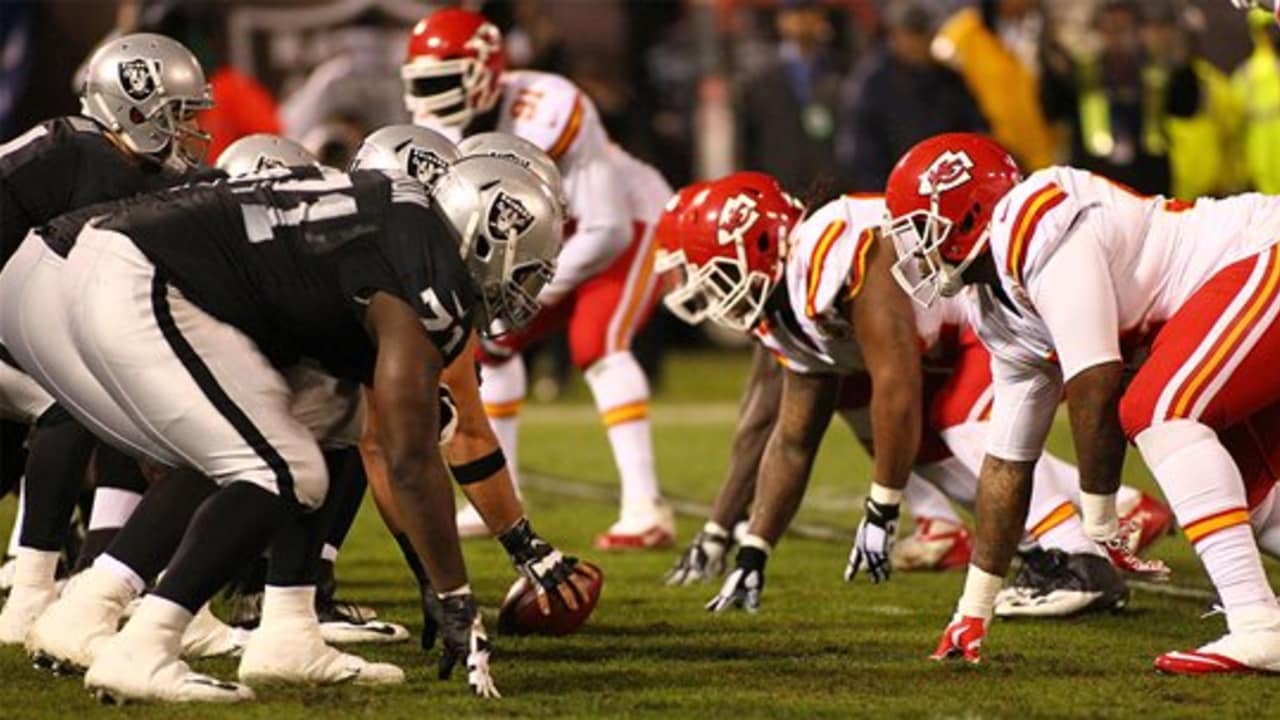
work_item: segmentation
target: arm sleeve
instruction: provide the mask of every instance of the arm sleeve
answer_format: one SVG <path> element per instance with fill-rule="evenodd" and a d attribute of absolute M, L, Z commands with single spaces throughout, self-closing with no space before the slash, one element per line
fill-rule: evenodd
<path fill-rule="evenodd" d="M 1054 366 L 1047 364 L 1029 364 L 1021 363 L 993 354 L 991 358 L 994 395 L 987 445 L 987 454 L 1009 461 L 1034 461 L 1040 457 L 1062 394 L 1062 377 Z"/>
<path fill-rule="evenodd" d="M 1066 381 L 1082 371 L 1099 364 L 1120 360 L 1117 300 L 1107 257 L 1098 240 L 1105 219 L 1103 210 L 1093 207 L 1081 220 L 1063 244 L 1036 274 L 1029 288 L 1033 304 L 1048 328 Z"/>
<path fill-rule="evenodd" d="M 557 265 L 553 280 L 541 291 L 538 300 L 545 305 L 554 303 L 583 282 L 605 269 L 626 250 L 632 239 L 632 220 L 625 187 L 618 177 L 617 169 L 604 152 L 575 162 L 566 179 L 566 189 L 571 213 L 576 221 L 576 231 L 567 238 L 557 260 Z"/>

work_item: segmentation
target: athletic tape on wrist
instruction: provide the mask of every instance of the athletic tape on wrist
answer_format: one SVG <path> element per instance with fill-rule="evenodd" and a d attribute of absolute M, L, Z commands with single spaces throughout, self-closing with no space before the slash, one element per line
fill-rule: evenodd
<path fill-rule="evenodd" d="M 486 480 L 505 467 L 507 461 L 500 447 L 492 452 L 475 460 L 459 465 L 451 465 L 450 469 L 457 484 L 463 486 Z"/>

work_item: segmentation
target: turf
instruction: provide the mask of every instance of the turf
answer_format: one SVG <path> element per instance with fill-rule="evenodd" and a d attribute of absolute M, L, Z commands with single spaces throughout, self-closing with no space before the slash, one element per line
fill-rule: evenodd
<path fill-rule="evenodd" d="M 498 638 L 494 673 L 505 698 L 487 702 L 469 697 L 461 681 L 439 682 L 416 644 L 362 647 L 358 652 L 408 668 L 409 683 L 392 689 L 332 688 L 262 688 L 255 704 L 233 708 L 134 706 L 123 710 L 96 705 L 75 679 L 51 677 L 31 668 L 20 650 L 0 649 L 0 718 L 293 718 L 644 717 L 728 718 L 773 717 L 1037 718 L 1041 717 L 1274 718 L 1280 705 L 1280 679 L 1245 677 L 1207 679 L 1163 678 L 1150 672 L 1151 659 L 1161 651 L 1199 644 L 1222 633 L 1221 619 L 1200 620 L 1205 601 L 1136 591 L 1128 612 L 1057 622 L 1001 622 L 993 628 L 980 669 L 936 664 L 925 659 L 950 613 L 963 578 L 960 574 L 897 574 L 888 585 L 842 584 L 845 544 L 787 539 L 770 562 L 763 610 L 758 616 L 705 614 L 701 606 L 714 592 L 712 585 L 668 590 L 658 582 L 675 554 L 604 555 L 589 550 L 592 536 L 611 522 L 616 508 L 605 502 L 546 491 L 543 482 L 526 490 L 529 512 L 540 532 L 562 547 L 595 560 L 606 572 L 606 590 L 595 616 L 582 632 L 567 639 Z M 724 468 L 744 362 L 736 356 L 672 357 L 655 409 L 655 441 L 664 487 L 673 497 L 707 502 Z M 520 455 L 527 474 L 615 488 L 616 472 L 596 416 L 578 386 L 562 402 L 528 408 Z M 416 590 L 372 508 L 366 507 L 338 564 L 343 596 L 375 605 L 383 616 L 418 628 Z M 837 423 L 824 444 L 801 520 L 852 529 L 868 472 L 867 459 Z M 465 546 L 474 586 L 491 613 L 513 576 L 496 542 L 472 541 Z M 1209 588 L 1187 543 L 1179 537 L 1160 540 L 1154 552 L 1170 561 L 1179 587 Z M 234 674 L 234 661 L 200 662 L 197 667 L 226 677 Z M 1145 487 L 1151 484 L 1138 462 L 1129 463 L 1127 478 Z M 681 539 L 688 540 L 700 521 L 681 518 Z M 1066 454 L 1068 440 L 1059 427 L 1052 444 Z M 11 499 L 0 506 L 5 521 L 13 511 Z M 1280 587 L 1280 570 L 1269 564 L 1273 582 Z"/>

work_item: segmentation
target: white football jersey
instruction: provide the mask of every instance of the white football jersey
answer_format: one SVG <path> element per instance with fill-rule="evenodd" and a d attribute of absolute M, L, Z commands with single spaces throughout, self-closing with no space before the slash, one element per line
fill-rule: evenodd
<path fill-rule="evenodd" d="M 1200 200 L 1193 204 L 1140 195 L 1101 176 L 1068 167 L 1051 167 L 1030 175 L 995 206 L 990 231 L 990 246 L 1005 297 L 1001 298 L 990 288 L 978 288 L 975 330 L 992 353 L 996 390 L 996 418 L 1008 443 L 992 445 L 992 453 L 1015 461 L 1037 458 L 1064 382 L 1091 366 L 1123 359 L 1123 351 L 1148 339 L 1217 271 L 1280 241 L 1280 198 L 1253 194 L 1218 200 Z M 1005 408 L 1015 416 L 1001 418 L 1002 395 L 1011 398 Z M 1035 385 L 1036 403 L 1021 396 Z"/>
<path fill-rule="evenodd" d="M 853 328 L 841 309 L 842 301 L 854 298 L 862 288 L 869 254 L 884 220 L 885 205 L 881 195 L 845 195 L 821 207 L 792 231 L 781 286 L 775 290 L 767 306 L 764 321 L 756 329 L 757 336 L 786 367 L 797 372 L 850 374 L 864 369 L 862 354 L 853 332 Z M 964 311 L 962 301 L 949 298 L 926 309 L 916 306 L 916 318 L 922 349 L 934 346 L 944 325 L 963 323 Z"/>

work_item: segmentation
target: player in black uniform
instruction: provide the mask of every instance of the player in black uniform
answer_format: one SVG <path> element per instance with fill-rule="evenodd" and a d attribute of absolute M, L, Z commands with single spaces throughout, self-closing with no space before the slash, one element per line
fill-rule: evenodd
<path fill-rule="evenodd" d="M 183 178 L 201 159 L 197 146 L 203 136 L 193 122 L 193 112 L 213 104 L 199 63 L 183 45 L 162 36 L 134 33 L 105 44 L 91 59 L 82 101 L 84 115 L 47 120 L 0 147 L 0 266 L 9 260 L 29 230 L 77 208 L 166 187 Z M 0 342 L 0 415 L 16 419 L 22 424 L 6 427 L 5 432 L 24 432 L 31 425 L 19 553 L 13 591 L 0 616 L 0 644 L 22 643 L 33 620 L 56 597 L 54 574 L 94 441 L 92 436 L 71 419 L 36 382 L 22 372 Z M 134 461 L 104 448 L 97 453 L 99 482 L 116 490 L 115 502 L 102 503 L 90 522 L 91 532 L 85 549 L 90 555 L 105 544 L 114 516 L 146 487 Z"/>
<path fill-rule="evenodd" d="M 528 172 L 511 163 L 477 157 L 458 164 L 429 204 L 421 186 L 406 176 L 367 172 L 345 175 L 304 168 L 282 171 L 279 178 L 189 187 L 128 204 L 74 231 L 102 209 L 57 221 L 44 232 L 47 250 L 26 244 L 0 276 L 0 299 L 21 296 L 27 308 L 41 301 L 52 275 L 56 291 L 77 299 L 62 314 L 71 350 L 23 343 L 14 349 L 20 363 L 43 368 L 37 379 L 78 410 L 99 434 L 140 442 L 161 462 L 193 466 L 223 486 L 197 512 L 165 576 L 119 635 L 83 654 L 94 656 L 85 684 L 113 697 L 236 701 L 252 696 L 247 688 L 192 673 L 176 656 L 176 638 L 190 618 L 234 569 L 261 552 L 275 529 L 323 499 L 327 480 L 315 441 L 288 413 L 288 390 L 276 369 L 310 356 L 335 376 L 370 383 L 397 502 L 405 511 L 406 529 L 444 606 L 442 676 L 466 658 L 471 685 L 482 695 L 494 693 L 487 669 L 487 646 L 469 589 L 452 521 L 452 491 L 436 443 L 436 385 L 441 369 L 463 349 L 474 319 L 481 328 L 510 327 L 550 274 L 562 231 L 548 193 Z M 135 590 L 118 573 L 97 565 L 42 618 L 71 617 L 86 648 L 111 632 L 98 620 Z M 296 679 L 271 662 L 288 661 L 254 637 L 239 668 L 242 679 Z M 314 669 L 346 669 L 357 681 L 367 671 L 389 681 L 382 668 L 328 657 L 301 635 L 288 638 Z M 0 333 L 28 340 L 21 311 L 0 313 Z M 311 608 L 311 597 L 290 594 L 288 579 L 278 580 L 277 607 Z M 139 509 L 122 532 L 166 519 Z M 48 254 L 68 256 L 64 269 L 50 273 L 41 261 Z M 276 611 L 268 592 L 263 618 Z M 96 382 L 81 384 L 83 370 Z"/>

